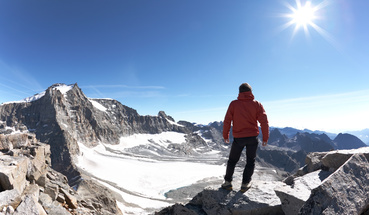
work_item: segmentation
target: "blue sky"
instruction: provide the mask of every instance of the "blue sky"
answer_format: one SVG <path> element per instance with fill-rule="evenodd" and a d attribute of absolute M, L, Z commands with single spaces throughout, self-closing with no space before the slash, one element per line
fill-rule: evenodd
<path fill-rule="evenodd" d="M 252 85 L 255 98 L 264 104 L 271 126 L 316 129 L 334 132 L 369 128 L 369 42 L 368 14 L 369 0 L 335 0 L 328 1 L 314 0 L 309 3 L 315 9 L 313 25 L 297 28 L 295 23 L 290 23 L 294 8 L 306 5 L 306 1 L 284 0 L 239 0 L 231 1 L 209 0 L 112 0 L 108 1 L 94 0 L 68 0 L 60 1 L 38 0 L 0 0 L 0 103 L 22 99 L 44 90 L 54 83 L 78 84 L 89 98 L 113 98 L 145 115 L 156 115 L 161 109 L 176 119 L 206 124 L 213 121 L 222 121 L 230 101 L 237 98 L 239 84 L 246 82 Z"/>

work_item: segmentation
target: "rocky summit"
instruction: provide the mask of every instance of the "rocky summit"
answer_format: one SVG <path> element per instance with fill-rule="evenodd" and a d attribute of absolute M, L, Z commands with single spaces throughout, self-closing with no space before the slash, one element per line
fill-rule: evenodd
<path fill-rule="evenodd" d="M 352 135 L 340 134 L 333 140 L 326 135 L 303 132 L 292 134 L 282 134 L 284 130 L 275 128 L 271 130 L 269 146 L 259 147 L 256 168 L 251 189 L 242 195 L 238 190 L 246 157 L 241 158 L 236 168 L 234 184 L 235 190 L 230 192 L 219 189 L 221 183 L 230 147 L 224 144 L 222 136 L 222 122 L 214 122 L 207 125 L 200 125 L 184 121 L 177 122 L 163 111 L 159 111 L 157 116 L 140 116 L 135 109 L 128 107 L 113 99 L 94 99 L 86 97 L 78 85 L 53 84 L 43 92 L 20 101 L 0 104 L 0 214 L 261 214 L 368 214 L 368 200 L 366 196 L 368 184 L 368 148 L 360 148 L 364 144 Z"/>
<path fill-rule="evenodd" d="M 155 214 L 162 215 L 175 214 L 179 215 L 190 214 L 205 214 L 209 215 L 214 214 L 222 215 L 241 214 L 284 214 L 288 215 L 305 214 L 327 214 L 331 215 L 338 214 L 360 214 L 365 215 L 369 214 L 369 198 L 367 194 L 369 187 L 369 147 L 353 150 L 311 153 L 306 157 L 306 165 L 294 174 L 284 179 L 283 182 L 253 180 L 252 188 L 245 193 L 220 189 L 207 188 L 198 194 L 190 201 L 186 205 L 176 204 L 162 210 Z"/>

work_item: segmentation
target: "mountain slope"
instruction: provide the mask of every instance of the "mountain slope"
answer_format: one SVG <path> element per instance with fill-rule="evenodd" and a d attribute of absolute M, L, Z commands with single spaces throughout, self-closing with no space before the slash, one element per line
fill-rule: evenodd
<path fill-rule="evenodd" d="M 358 138 L 356 136 L 349 134 L 343 134 L 341 133 L 337 135 L 337 136 L 333 141 L 336 143 L 337 147 L 337 149 L 352 149 L 356 148 L 365 147 L 368 146 Z"/>
<path fill-rule="evenodd" d="M 354 135 L 360 139 L 365 143 L 368 145 L 369 145 L 369 129 L 367 129 L 369 128 L 358 131 L 349 131 L 345 133 L 348 133 Z"/>

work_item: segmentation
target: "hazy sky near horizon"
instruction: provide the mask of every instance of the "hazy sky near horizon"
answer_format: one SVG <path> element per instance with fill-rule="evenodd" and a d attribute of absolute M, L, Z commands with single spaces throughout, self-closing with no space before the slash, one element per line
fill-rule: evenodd
<path fill-rule="evenodd" d="M 206 124 L 213 121 L 222 121 L 229 103 L 237 97 L 239 84 L 246 82 L 252 85 L 255 98 L 265 106 L 271 126 L 303 128 L 336 132 L 369 128 L 369 29 L 367 25 L 369 18 L 369 1 L 365 0 L 313 0 L 308 2 L 303 0 L 262 0 L 258 1 L 244 0 L 227 1 L 215 0 L 154 0 L 112 0 L 108 1 L 92 0 L 68 0 L 60 1 L 38 0 L 0 0 L 0 103 L 22 99 L 43 91 L 54 83 L 77 84 L 89 98 L 113 98 L 145 115 L 154 115 L 163 110 L 177 121 L 182 120 Z M 305 27 L 295 24 L 292 11 L 307 5 L 314 10 L 313 20 Z"/>

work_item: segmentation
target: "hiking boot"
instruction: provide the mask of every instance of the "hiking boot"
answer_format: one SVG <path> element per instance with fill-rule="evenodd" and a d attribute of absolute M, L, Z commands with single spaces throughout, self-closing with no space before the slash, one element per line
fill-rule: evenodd
<path fill-rule="evenodd" d="M 222 189 L 228 190 L 232 190 L 232 186 L 231 182 L 227 181 L 225 181 L 221 186 Z"/>
<path fill-rule="evenodd" d="M 252 183 L 250 182 L 246 183 L 242 183 L 240 192 L 244 193 L 245 192 L 249 189 L 251 188 Z"/>

